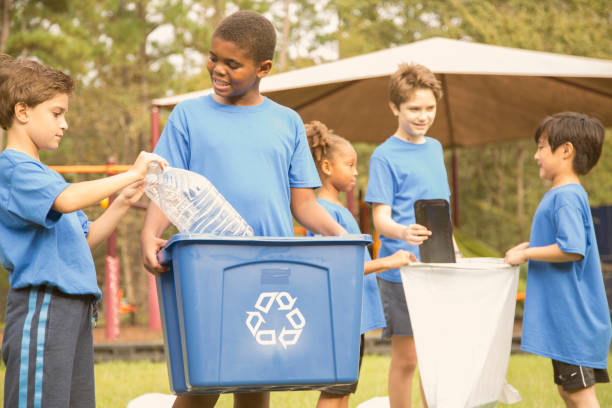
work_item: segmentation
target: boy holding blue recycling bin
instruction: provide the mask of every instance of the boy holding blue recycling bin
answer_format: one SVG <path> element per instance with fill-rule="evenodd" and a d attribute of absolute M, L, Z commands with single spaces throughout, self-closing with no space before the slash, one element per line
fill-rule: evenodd
<path fill-rule="evenodd" d="M 551 188 L 543 197 L 534 215 L 529 242 L 522 243 L 506 252 L 505 261 L 511 264 L 520 264 L 528 261 L 528 269 L 521 346 L 521 350 L 550 358 L 552 362 L 555 383 L 567 407 L 599 407 L 594 384 L 609 382 L 607 363 L 611 337 L 611 323 L 592 217 L 587 194 L 580 183 L 579 175 L 587 174 L 596 164 L 601 154 L 605 131 L 600 121 L 586 115 L 572 112 L 563 112 L 546 117 L 535 132 L 536 152 L 534 157 L 539 167 L 540 179 L 552 182 Z"/>
<path fill-rule="evenodd" d="M 0 55 L 0 126 L 7 131 L 7 146 L 0 156 L 0 261 L 9 274 L 10 289 L 7 297 L 6 323 L 2 345 L 2 357 L 6 366 L 4 392 L 4 407 L 95 407 L 92 320 L 97 318 L 96 305 L 101 296 L 91 251 L 108 237 L 128 208 L 140 198 L 144 191 L 143 179 L 149 164 L 157 160 L 163 168 L 167 162 L 157 155 L 142 152 L 132 167 L 125 173 L 97 180 L 69 184 L 59 174 L 40 161 L 39 150 L 56 150 L 68 126 L 65 117 L 74 82 L 67 74 L 34 61 Z M 94 204 L 125 187 L 123 191 L 97 220 L 91 223 L 81 209 Z"/>
<path fill-rule="evenodd" d="M 337 235 L 347 233 L 316 201 L 313 189 L 320 186 L 320 181 L 309 150 L 303 123 L 297 113 L 259 94 L 259 82 L 271 71 L 276 39 L 274 27 L 267 19 L 255 12 L 239 11 L 225 18 L 215 30 L 212 36 L 207 65 L 215 93 L 177 104 L 170 116 L 155 151 L 168 160 L 171 166 L 190 170 L 204 175 L 251 226 L 257 236 L 293 236 L 292 214 L 307 229 L 323 235 Z M 161 237 L 170 223 L 160 209 L 151 202 L 148 210 L 141 236 L 144 263 L 148 270 L 159 274 L 165 270 L 156 260 L 156 252 L 166 244 Z M 178 395 L 173 408 L 214 406 L 220 395 Z M 269 407 L 269 392 L 234 394 L 236 407 Z"/>

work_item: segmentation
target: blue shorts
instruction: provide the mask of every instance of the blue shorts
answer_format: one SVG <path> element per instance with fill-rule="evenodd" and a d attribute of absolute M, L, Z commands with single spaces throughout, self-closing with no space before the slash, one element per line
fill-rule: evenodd
<path fill-rule="evenodd" d="M 68 295 L 50 287 L 41 286 L 10 290 L 7 297 L 6 324 L 2 346 L 2 357 L 6 366 L 4 396 L 4 407 L 27 407 L 31 406 L 95 408 L 93 350 L 93 340 L 91 318 L 95 299 L 93 295 Z"/>

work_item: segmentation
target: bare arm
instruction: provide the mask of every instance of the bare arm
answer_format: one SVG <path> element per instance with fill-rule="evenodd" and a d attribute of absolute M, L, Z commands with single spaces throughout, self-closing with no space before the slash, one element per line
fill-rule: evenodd
<path fill-rule="evenodd" d="M 506 263 L 513 264 L 520 264 L 530 260 L 555 263 L 558 262 L 572 262 L 579 261 L 584 257 L 580 254 L 563 252 L 557 244 L 539 247 L 529 247 L 529 242 L 525 242 L 507 251 L 504 259 Z"/>
<path fill-rule="evenodd" d="M 71 184 L 58 195 L 52 207 L 56 211 L 64 213 L 72 212 L 95 204 L 125 187 L 135 182 L 143 179 L 146 173 L 148 166 L 151 162 L 160 162 L 164 168 L 167 164 L 166 160 L 152 153 L 141 152 L 132 167 L 127 172 L 99 179 Z"/>
<path fill-rule="evenodd" d="M 403 225 L 396 222 L 392 219 L 391 214 L 392 213 L 391 206 L 385 204 L 373 203 L 373 218 L 375 229 L 381 234 L 389 238 L 401 240 L 413 245 L 420 245 L 431 235 L 431 231 L 427 230 L 424 226 L 417 224 L 412 224 L 408 226 Z"/>
<path fill-rule="evenodd" d="M 166 241 L 160 237 L 170 224 L 170 223 L 159 207 L 155 203 L 151 202 L 147 210 L 143 228 L 141 232 L 141 247 L 143 263 L 148 272 L 157 273 L 163 272 L 169 268 L 160 265 L 157 259 L 157 252 L 165 245 Z"/>
<path fill-rule="evenodd" d="M 317 201 L 313 190 L 309 188 L 291 188 L 291 210 L 293 215 L 300 224 L 313 233 L 329 236 L 347 234 L 346 230 L 336 222 L 333 218 Z"/>
<path fill-rule="evenodd" d="M 139 181 L 125 188 L 110 205 L 107 210 L 90 225 L 87 241 L 92 251 L 102 242 L 109 237 L 132 204 L 136 203 L 142 196 L 144 192 L 144 181 Z"/>
<path fill-rule="evenodd" d="M 408 264 L 412 262 L 417 262 L 416 257 L 411 252 L 402 250 L 398 250 L 393 254 L 388 256 L 365 262 L 364 270 L 364 274 L 375 273 L 381 272 L 386 270 L 398 268 L 404 265 Z"/>

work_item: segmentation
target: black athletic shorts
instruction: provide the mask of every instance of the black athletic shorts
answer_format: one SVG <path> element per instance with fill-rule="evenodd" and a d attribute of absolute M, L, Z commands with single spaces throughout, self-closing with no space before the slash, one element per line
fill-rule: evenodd
<path fill-rule="evenodd" d="M 561 362 L 556 360 L 552 360 L 554 375 L 554 380 L 555 384 L 559 385 L 566 391 L 574 391 L 590 387 L 598 383 L 606 383 L 610 382 L 607 370 L 605 369 L 599 369 L 590 367 L 578 366 Z"/>

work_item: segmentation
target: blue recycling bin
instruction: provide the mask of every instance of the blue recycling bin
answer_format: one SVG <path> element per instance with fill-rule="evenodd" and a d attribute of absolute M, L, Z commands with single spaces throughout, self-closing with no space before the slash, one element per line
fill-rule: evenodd
<path fill-rule="evenodd" d="M 316 389 L 329 384 L 345 384 L 357 381 L 360 338 L 364 252 L 371 239 L 366 235 L 348 235 L 337 237 L 221 237 L 208 235 L 176 234 L 159 254 L 160 262 L 171 264 L 171 270 L 156 278 L 171 389 L 176 394 L 191 393 L 195 394 Z"/>

